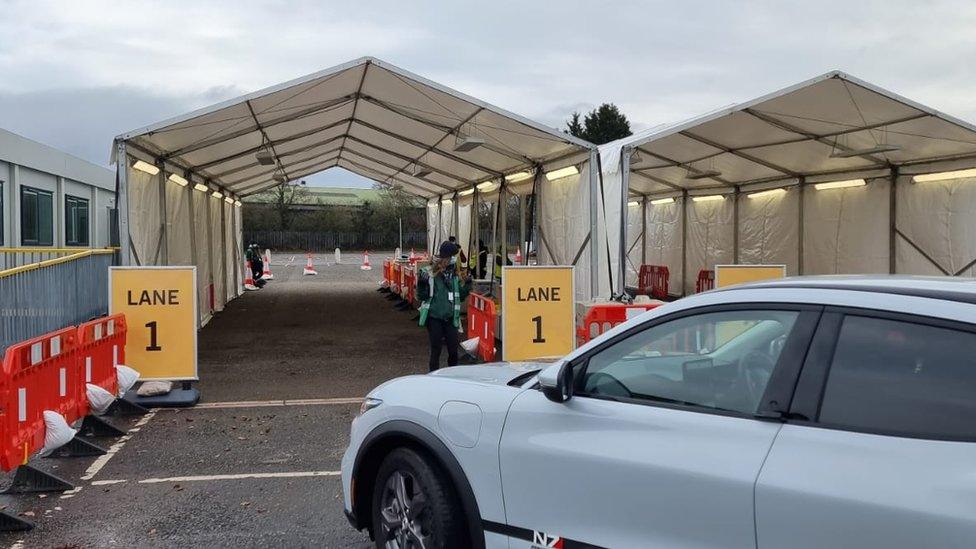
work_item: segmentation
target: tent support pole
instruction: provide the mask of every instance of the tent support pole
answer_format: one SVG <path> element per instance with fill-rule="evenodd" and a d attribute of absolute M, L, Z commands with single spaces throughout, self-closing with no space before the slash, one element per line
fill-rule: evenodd
<path fill-rule="evenodd" d="M 158 175 L 158 190 L 160 203 L 159 207 L 160 223 L 160 245 L 159 260 L 162 265 L 169 265 L 168 242 L 167 196 L 166 189 L 166 178 L 165 163 L 161 161 L 157 164 L 160 169 Z"/>
<path fill-rule="evenodd" d="M 227 248 L 228 244 L 226 238 L 227 230 L 226 209 L 224 208 L 222 199 L 216 199 L 220 213 L 221 225 L 221 233 L 220 238 L 222 243 L 221 258 L 222 271 L 221 273 L 224 290 L 221 299 L 225 305 L 227 302 L 227 295 L 228 291 L 227 284 L 227 276 L 228 270 L 231 266 L 227 264 Z M 210 200 L 216 198 L 207 198 Z"/>
<path fill-rule="evenodd" d="M 454 236 L 458 239 L 458 245 L 460 245 L 460 237 L 459 214 L 459 199 L 458 194 L 456 191 L 453 196 L 453 228 L 452 232 Z"/>
<path fill-rule="evenodd" d="M 472 228 L 473 236 L 469 241 L 469 248 L 471 252 L 469 255 L 469 265 L 472 257 L 475 258 L 474 268 L 475 274 L 474 278 L 480 278 L 484 275 L 480 271 L 480 210 L 479 191 L 476 186 L 473 193 L 472 214 L 472 220 L 471 224 Z"/>
<path fill-rule="evenodd" d="M 499 188 L 499 194 L 498 198 L 499 204 L 499 231 L 501 235 L 500 253 L 501 263 L 501 269 L 507 264 L 508 250 L 507 236 L 508 228 L 507 217 L 508 194 L 504 179 Z"/>
<path fill-rule="evenodd" d="M 646 218 L 647 210 L 647 196 L 643 195 L 641 199 L 641 232 L 642 230 L 641 239 L 641 265 L 647 264 L 647 250 L 646 246 L 647 226 Z"/>
<path fill-rule="evenodd" d="M 131 249 L 129 229 L 129 214 L 127 181 L 128 159 L 125 141 L 117 140 L 116 163 L 117 175 L 116 179 L 117 183 L 115 202 L 117 219 L 118 243 L 120 247 L 119 260 L 121 265 L 131 265 Z"/>
<path fill-rule="evenodd" d="M 188 203 L 188 216 L 189 214 L 191 263 L 195 266 L 199 266 L 198 255 L 197 256 L 198 249 L 196 219 L 193 194 L 194 190 L 192 181 L 185 187 Z M 202 327 L 201 322 L 200 308 L 198 305 L 198 316 L 194 320 L 198 328 Z M 201 284 L 199 278 L 200 270 L 198 267 L 194 276 L 198 277 L 197 284 Z M 199 305 L 199 287 L 198 294 L 193 297 Z"/>
<path fill-rule="evenodd" d="M 739 232 L 740 218 L 740 201 L 741 195 L 740 186 L 736 185 L 733 194 L 733 264 L 739 264 L 740 252 Z"/>
<path fill-rule="evenodd" d="M 804 275 L 804 217 L 805 205 L 806 181 L 805 177 L 799 177 L 798 190 L 799 195 L 798 200 L 798 240 L 797 244 L 798 250 L 798 257 L 797 261 L 798 275 Z"/>
<path fill-rule="evenodd" d="M 632 148 L 626 147 L 622 150 L 621 164 L 620 217 L 618 251 L 618 278 L 616 286 L 616 291 L 618 295 L 623 295 L 626 293 L 627 245 L 626 247 L 628 218 L 628 208 L 630 173 L 630 159 L 632 152 Z"/>
<path fill-rule="evenodd" d="M 897 239 L 897 185 L 899 172 L 897 167 L 892 167 L 890 175 L 889 206 L 889 274 L 897 274 L 897 259 L 896 255 Z"/>
<path fill-rule="evenodd" d="M 683 189 L 681 198 L 682 202 L 681 207 L 681 241 L 682 281 L 681 296 L 687 296 L 686 286 L 688 262 L 687 259 L 687 207 L 689 196 L 687 189 Z"/>
<path fill-rule="evenodd" d="M 520 251 L 522 258 L 522 265 L 527 265 L 528 250 L 524 249 L 526 240 L 526 205 L 527 195 L 518 195 L 519 203 L 519 237 L 518 248 Z"/>

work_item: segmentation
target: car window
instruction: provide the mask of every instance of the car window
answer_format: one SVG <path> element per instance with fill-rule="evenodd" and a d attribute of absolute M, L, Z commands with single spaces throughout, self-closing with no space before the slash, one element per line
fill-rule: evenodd
<path fill-rule="evenodd" d="M 922 437 L 976 439 L 976 334 L 968 332 L 893 320 L 856 316 L 845 316 L 828 374 L 818 421 L 830 425 Z"/>
<path fill-rule="evenodd" d="M 582 395 L 617 397 L 682 404 L 747 413 L 756 412 L 777 360 L 799 314 L 795 311 L 773 310 L 737 310 L 706 313 L 685 317 L 657 325 L 619 341 L 593 355 L 577 380 L 577 392 Z"/>

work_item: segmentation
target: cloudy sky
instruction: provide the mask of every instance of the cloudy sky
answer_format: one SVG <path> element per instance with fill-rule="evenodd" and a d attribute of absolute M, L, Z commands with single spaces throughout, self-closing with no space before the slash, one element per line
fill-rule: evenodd
<path fill-rule="evenodd" d="M 629 2 L 559 1 L 330 2 L 321 0 L 257 2 L 223 0 L 203 1 L 0 0 L 0 127 L 106 165 L 113 135 L 369 54 L 486 101 L 554 126 L 562 126 L 569 114 L 608 101 L 618 104 L 637 129 L 677 120 L 742 101 L 837 68 L 970 122 L 976 119 L 976 1 L 740 1 Z M 354 175 L 336 170 L 315 179 L 316 184 L 363 185 Z"/>

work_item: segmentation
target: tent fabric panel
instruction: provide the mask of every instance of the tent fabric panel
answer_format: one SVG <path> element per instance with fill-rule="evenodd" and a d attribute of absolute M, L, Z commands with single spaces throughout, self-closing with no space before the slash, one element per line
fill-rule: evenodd
<path fill-rule="evenodd" d="M 804 194 L 803 265 L 805 275 L 830 274 L 873 274 L 889 272 L 889 182 L 885 179 L 875 179 L 865 186 L 841 189 L 817 190 L 809 187 Z"/>
<path fill-rule="evenodd" d="M 253 121 L 245 104 L 235 105 L 193 118 L 184 122 L 155 130 L 151 133 L 140 136 L 139 140 L 153 148 L 165 151 L 174 151 L 217 136 L 227 134 L 253 126 Z"/>
<path fill-rule="evenodd" d="M 758 265 L 785 265 L 788 276 L 798 275 L 799 202 L 800 190 L 793 186 L 784 193 L 762 196 L 739 195 L 739 218 L 738 263 Z"/>
<path fill-rule="evenodd" d="M 886 153 L 887 157 L 897 163 L 915 161 L 920 158 L 936 158 L 976 154 L 976 134 L 959 126 L 934 117 L 925 117 L 887 126 L 883 137 L 888 143 L 900 146 L 901 150 Z"/>
<path fill-rule="evenodd" d="M 158 264 L 162 232 L 161 207 L 159 192 L 159 177 L 133 168 L 129 165 L 127 173 L 130 243 L 134 253 L 133 257 L 137 264 L 146 266 Z"/>
<path fill-rule="evenodd" d="M 393 179 L 409 184 L 411 187 L 418 188 L 430 194 L 444 193 L 446 185 L 426 175 L 423 179 L 412 176 L 409 171 L 390 168 L 383 160 L 370 158 L 369 154 L 360 152 L 351 147 L 342 152 L 342 159 L 354 165 L 362 166 L 361 170 L 369 170 L 373 175 L 360 174 L 382 182 L 389 182 Z"/>
<path fill-rule="evenodd" d="M 539 226 L 542 232 L 538 247 L 539 265 L 572 265 L 575 256 L 589 235 L 589 173 L 588 166 L 584 165 L 577 174 L 550 181 L 545 181 L 540 185 Z M 591 298 L 590 285 L 590 254 L 584 251 L 579 257 L 575 266 L 575 291 L 577 300 L 585 300 Z M 588 246 L 594 244 L 592 237 Z"/>
<path fill-rule="evenodd" d="M 431 255 L 435 254 L 440 243 L 438 239 L 440 235 L 440 221 L 439 198 L 436 197 L 428 201 L 427 206 L 427 247 L 428 251 Z"/>
<path fill-rule="evenodd" d="M 734 243 L 734 207 L 732 198 L 726 198 L 721 200 L 697 202 L 693 200 L 689 202 L 687 209 L 688 228 L 687 233 L 687 249 L 686 253 L 689 271 L 685 276 L 684 287 L 686 294 L 694 293 L 696 278 L 700 270 L 714 270 L 716 265 L 734 263 L 733 247 Z"/>
<path fill-rule="evenodd" d="M 904 237 L 899 236 L 897 263 L 899 274 L 942 274 L 973 276 L 974 269 L 970 267 L 960 272 L 976 259 L 976 177 L 933 182 L 913 183 L 910 177 L 901 177 L 897 187 L 897 227 Z M 916 246 L 934 261 L 935 265 L 917 250 Z"/>
<path fill-rule="evenodd" d="M 625 282 L 627 286 L 636 286 L 642 258 L 642 249 L 643 233 L 642 206 L 640 202 L 633 202 L 628 205 L 627 210 L 628 214 L 627 237 L 626 247 L 627 253 L 627 259 L 626 264 L 627 270 Z"/>
<path fill-rule="evenodd" d="M 458 209 L 458 235 L 457 233 L 458 244 L 467 256 L 471 248 L 472 238 L 471 240 L 472 222 L 473 201 L 459 202 Z"/>
<path fill-rule="evenodd" d="M 188 189 L 168 180 L 165 183 L 167 204 L 166 209 L 167 217 L 166 224 L 167 256 L 167 265 L 193 265 L 191 242 L 191 226 Z"/>
<path fill-rule="evenodd" d="M 226 257 L 223 234 L 224 230 L 221 217 L 221 210 L 222 199 L 217 199 L 211 196 L 207 201 L 207 207 L 209 211 L 211 227 L 211 239 L 210 243 L 213 266 L 212 278 L 214 286 L 214 310 L 218 312 L 223 310 L 226 296 L 226 269 L 232 268 L 232 265 L 225 265 Z"/>
<path fill-rule="evenodd" d="M 445 124 L 457 123 L 476 112 L 479 107 L 459 97 L 444 92 L 379 66 L 370 66 L 362 87 L 362 94 L 373 97 L 385 102 L 397 104 L 411 112 L 441 118 Z"/>
<path fill-rule="evenodd" d="M 856 156 L 847 158 L 830 158 L 833 151 L 832 145 L 818 142 L 807 141 L 750 149 L 749 154 L 760 159 L 786 168 L 798 174 L 807 174 L 831 171 L 853 170 L 879 166 L 878 162 Z"/>
<path fill-rule="evenodd" d="M 191 195 L 193 202 L 194 226 L 196 230 L 196 259 L 197 275 L 198 309 L 200 326 L 204 325 L 211 315 L 209 297 L 209 288 L 212 278 L 212 274 L 210 268 L 212 247 L 208 237 L 208 225 L 210 221 L 209 202 L 210 198 L 207 193 L 193 191 Z"/>
<path fill-rule="evenodd" d="M 679 197 L 672 203 L 654 205 L 648 202 L 646 206 L 646 226 L 645 251 L 647 265 L 660 265 L 668 267 L 670 279 L 670 293 L 678 295 L 682 293 L 683 268 L 682 261 L 682 217 L 683 199 Z"/>
<path fill-rule="evenodd" d="M 649 152 L 651 156 L 657 155 L 660 160 L 669 160 L 682 163 L 690 163 L 701 158 L 720 154 L 722 150 L 685 136 L 681 134 L 673 134 L 652 143 L 642 146 L 641 150 Z M 695 168 L 708 169 L 707 160 L 695 164 Z M 705 164 L 700 166 L 697 164 Z"/>
<path fill-rule="evenodd" d="M 482 110 L 473 121 L 471 133 L 478 137 L 484 137 L 487 144 L 505 149 L 517 156 L 545 159 L 551 158 L 565 151 L 566 147 L 564 142 L 557 137 L 530 127 L 497 113 L 487 110 Z"/>
<path fill-rule="evenodd" d="M 240 278 L 244 270 L 243 261 L 237 261 L 236 244 L 236 223 L 234 219 L 233 212 L 234 206 L 222 200 L 218 200 L 220 205 L 224 219 L 224 228 L 223 237 L 227 268 L 225 274 L 225 302 L 229 302 L 238 296 L 236 280 Z"/>
<path fill-rule="evenodd" d="M 448 236 L 456 236 L 454 233 L 454 205 L 452 199 L 442 199 L 440 210 L 440 224 L 439 241 L 434 244 L 439 247 L 442 242 L 448 240 Z"/>
<path fill-rule="evenodd" d="M 773 144 L 791 140 L 802 139 L 800 135 L 777 127 L 747 113 L 740 111 L 706 122 L 687 131 L 688 134 L 706 139 L 711 142 L 733 149 Z"/>

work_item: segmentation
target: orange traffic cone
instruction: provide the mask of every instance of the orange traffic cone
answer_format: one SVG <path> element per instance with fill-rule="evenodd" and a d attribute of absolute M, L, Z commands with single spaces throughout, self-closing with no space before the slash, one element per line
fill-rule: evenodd
<path fill-rule="evenodd" d="M 365 271 L 371 270 L 372 268 L 369 261 L 369 257 L 368 250 L 364 251 L 363 260 L 363 262 L 360 268 Z"/>
<path fill-rule="evenodd" d="M 303 270 L 303 275 L 318 275 L 317 271 L 313 268 L 312 261 L 312 254 L 308 252 L 307 257 L 307 261 L 306 265 Z"/>
<path fill-rule="evenodd" d="M 250 260 L 247 260 L 245 266 L 246 267 L 244 283 L 244 289 L 248 291 L 253 291 L 260 289 L 256 286 L 252 277 L 252 268 Z"/>
<path fill-rule="evenodd" d="M 270 269 L 270 251 L 266 249 L 264 256 L 264 263 L 263 272 L 261 278 L 265 280 L 273 280 L 274 276 Z"/>
<path fill-rule="evenodd" d="M 522 264 L 522 258 L 521 247 L 519 247 L 515 255 L 515 262 L 518 266 Z"/>

